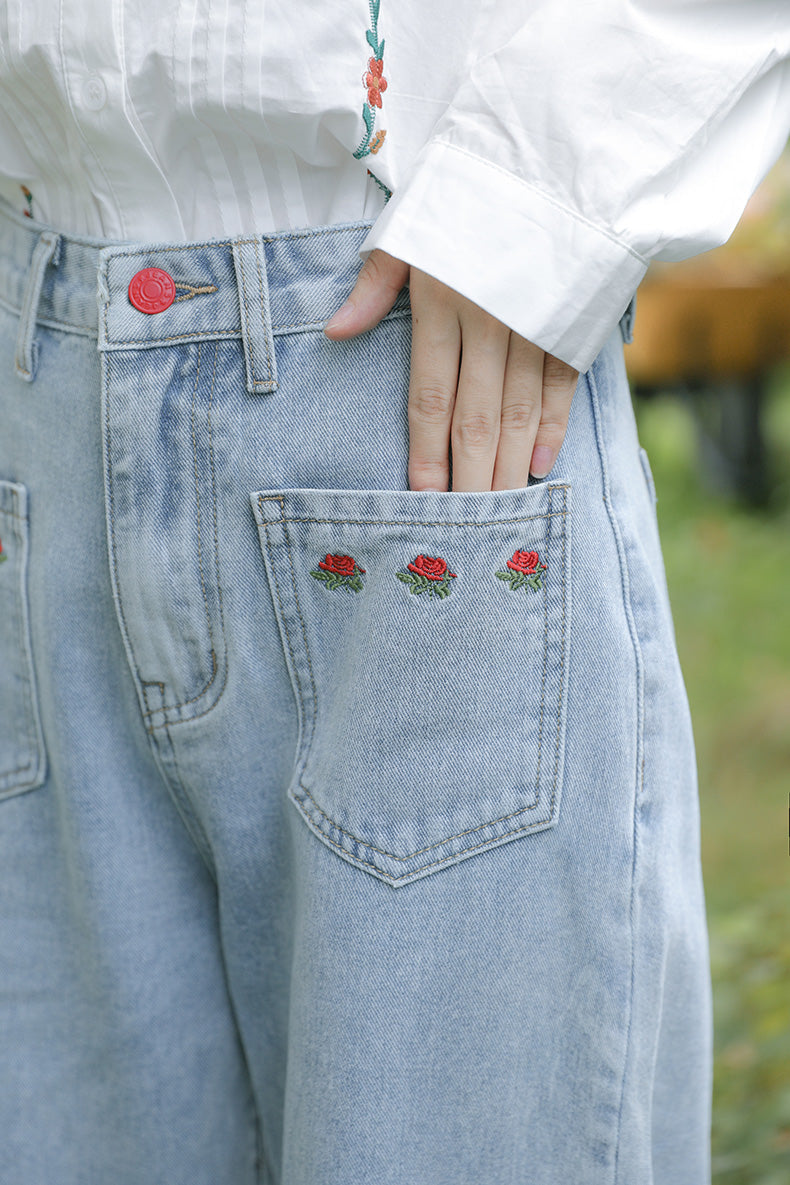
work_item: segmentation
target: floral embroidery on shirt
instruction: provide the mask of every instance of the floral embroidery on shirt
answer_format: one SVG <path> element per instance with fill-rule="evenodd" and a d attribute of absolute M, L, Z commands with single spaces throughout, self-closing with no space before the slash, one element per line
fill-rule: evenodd
<path fill-rule="evenodd" d="M 380 5 L 380 0 L 369 0 L 371 27 L 366 33 L 366 39 L 373 52 L 373 56 L 369 58 L 367 71 L 362 75 L 362 81 L 367 93 L 366 101 L 363 106 L 362 115 L 366 129 L 365 135 L 353 155 L 358 159 L 368 154 L 378 152 L 384 141 L 386 130 L 380 130 L 374 134 L 376 109 L 382 109 L 382 95 L 387 87 L 387 81 L 383 74 L 384 40 L 379 41 L 377 25 Z"/>
<path fill-rule="evenodd" d="M 4 562 L 7 558 L 7 557 L 3 549 L 2 540 L 0 540 L 0 563 Z"/>
<path fill-rule="evenodd" d="M 516 550 L 511 559 L 506 561 L 507 571 L 499 571 L 494 574 L 502 580 L 509 582 L 511 591 L 524 587 L 537 591 L 542 588 L 542 574 L 547 568 L 546 564 L 540 563 L 538 552 L 529 550 Z"/>
<path fill-rule="evenodd" d="M 392 191 L 386 186 L 374 175 L 370 169 L 368 169 L 367 174 L 385 194 L 385 205 L 392 195 Z"/>
<path fill-rule="evenodd" d="M 25 197 L 28 208 L 23 211 L 24 215 L 31 218 L 33 217 L 32 210 L 33 197 L 32 193 L 26 185 L 21 184 L 20 187 Z"/>

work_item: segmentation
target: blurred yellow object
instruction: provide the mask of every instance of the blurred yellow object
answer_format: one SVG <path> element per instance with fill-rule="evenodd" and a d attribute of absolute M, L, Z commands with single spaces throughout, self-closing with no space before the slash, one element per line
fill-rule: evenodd
<path fill-rule="evenodd" d="M 736 269 L 727 277 L 719 265 L 706 275 L 696 259 L 693 268 L 675 264 L 659 278 L 646 279 L 638 293 L 634 341 L 624 349 L 629 377 L 637 384 L 652 386 L 722 378 L 751 378 L 790 356 L 790 275 L 759 278 L 745 276 Z"/>
<path fill-rule="evenodd" d="M 724 246 L 683 262 L 652 264 L 638 293 L 634 341 L 626 347 L 626 363 L 630 377 L 637 384 L 648 387 L 731 378 L 755 378 L 780 361 L 790 357 L 790 151 L 785 151 L 752 197 L 734 233 Z"/>

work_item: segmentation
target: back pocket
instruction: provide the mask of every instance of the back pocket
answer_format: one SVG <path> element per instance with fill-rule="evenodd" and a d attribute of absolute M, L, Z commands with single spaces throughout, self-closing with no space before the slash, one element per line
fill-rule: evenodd
<path fill-rule="evenodd" d="M 0 797 L 6 797 L 41 785 L 45 776 L 44 748 L 39 717 L 31 648 L 26 582 L 28 547 L 27 490 L 20 484 L 0 480 Z"/>
<path fill-rule="evenodd" d="M 570 631 L 570 487 L 540 484 L 523 489 L 478 493 L 291 489 L 258 491 L 251 496 L 272 598 L 299 712 L 299 733 L 294 773 L 287 793 L 315 834 L 345 860 L 396 887 L 490 848 L 556 825 L 560 806 Z"/>

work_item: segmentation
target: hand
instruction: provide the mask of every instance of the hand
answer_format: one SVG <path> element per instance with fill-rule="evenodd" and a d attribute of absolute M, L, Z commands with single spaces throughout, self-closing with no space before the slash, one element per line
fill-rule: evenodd
<path fill-rule="evenodd" d="M 454 491 L 486 491 L 525 487 L 530 473 L 539 478 L 550 472 L 563 441 L 579 372 L 516 334 L 471 301 L 428 274 L 375 248 L 361 268 L 348 300 L 323 327 L 330 340 L 344 340 L 374 327 L 390 309 L 402 287 L 409 281 L 412 316 L 412 345 L 409 393 L 409 483 L 411 490 L 448 490 L 451 448 Z"/>

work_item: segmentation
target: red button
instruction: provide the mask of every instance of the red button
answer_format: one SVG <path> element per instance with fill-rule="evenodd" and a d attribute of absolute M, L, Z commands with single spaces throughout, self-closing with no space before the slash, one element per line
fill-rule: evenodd
<path fill-rule="evenodd" d="M 154 314 L 166 310 L 174 302 L 176 290 L 172 277 L 164 270 L 157 268 L 145 268 L 134 275 L 129 286 L 129 298 L 134 307 L 145 314 Z"/>

